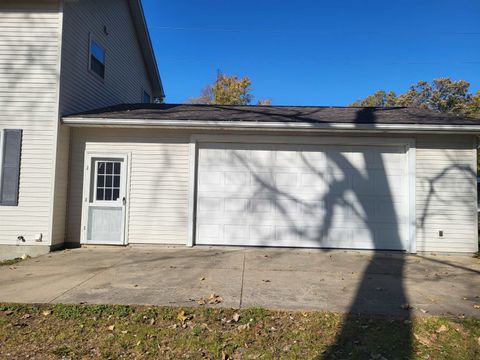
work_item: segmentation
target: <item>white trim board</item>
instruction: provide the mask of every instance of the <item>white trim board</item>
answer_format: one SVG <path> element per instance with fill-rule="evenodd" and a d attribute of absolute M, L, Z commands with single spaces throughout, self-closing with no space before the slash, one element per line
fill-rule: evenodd
<path fill-rule="evenodd" d="M 270 136 L 258 135 L 244 136 L 193 134 L 190 138 L 190 151 L 188 206 L 188 218 L 189 224 L 187 245 L 192 247 L 195 243 L 196 203 L 196 188 L 198 168 L 198 144 L 204 142 L 233 143 L 287 144 L 344 145 L 387 146 L 404 146 L 406 154 L 407 179 L 404 183 L 407 188 L 405 193 L 408 195 L 408 252 L 416 254 L 416 190 L 415 186 L 416 182 L 416 143 L 414 138 L 387 138 L 369 137 L 355 138 L 349 137 L 342 138 L 291 136 Z"/>
<path fill-rule="evenodd" d="M 172 120 L 144 119 L 137 119 L 78 117 L 73 116 L 63 118 L 62 122 L 67 125 L 80 127 L 85 126 L 132 127 L 155 127 L 177 129 L 190 129 L 245 130 L 243 129 L 256 130 L 293 131 L 344 132 L 397 133 L 450 133 L 465 134 L 469 133 L 480 134 L 480 125 L 463 125 L 419 124 L 365 124 L 343 123 L 313 123 L 291 122 L 271 122 L 227 121 Z"/>

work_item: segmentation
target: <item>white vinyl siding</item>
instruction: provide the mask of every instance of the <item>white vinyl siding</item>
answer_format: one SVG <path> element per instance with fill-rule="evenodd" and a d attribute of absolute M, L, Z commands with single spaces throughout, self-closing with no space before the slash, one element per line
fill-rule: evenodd
<path fill-rule="evenodd" d="M 129 8 L 127 0 L 84 0 L 66 2 L 64 6 L 61 88 L 61 110 L 63 115 L 123 103 L 141 103 L 139 95 L 144 90 L 151 94 L 151 87 Z M 106 59 L 105 79 L 102 79 L 89 69 L 90 39 L 94 40 L 105 49 Z"/>
<path fill-rule="evenodd" d="M 0 244 L 17 244 L 17 236 L 24 236 L 27 245 L 49 245 L 51 240 L 51 222 L 53 161 L 55 149 L 55 135 L 57 120 L 57 86 L 61 15 L 56 1 L 17 1 L 2 1 L 0 9 L 0 128 L 23 129 L 21 156 L 19 199 L 18 206 L 12 207 L 0 206 Z M 43 234 L 44 241 L 40 244 L 34 241 L 35 234 Z"/>
<path fill-rule="evenodd" d="M 52 245 L 62 244 L 65 240 L 66 219 L 67 197 L 68 175 L 69 148 L 70 134 L 70 128 L 64 125 L 59 125 L 57 132 L 57 145 L 55 171 L 56 177 L 55 176 L 53 209 L 52 224 Z"/>
<path fill-rule="evenodd" d="M 84 129 L 72 129 L 70 182 L 69 191 L 68 234 L 67 241 L 76 243 L 80 242 L 84 158 L 85 150 L 96 153 L 123 154 L 128 153 L 132 155 L 129 167 L 129 187 L 127 193 L 129 200 L 127 205 L 129 216 L 127 220 L 128 224 L 128 243 L 186 244 L 188 236 L 188 183 L 189 161 L 189 139 L 188 135 L 176 132 L 158 130 L 122 129 L 102 129 L 98 128 Z"/>
<path fill-rule="evenodd" d="M 417 246 L 417 251 L 460 252 L 475 252 L 478 248 L 476 188 L 476 157 L 475 138 L 471 136 L 440 136 L 418 136 L 417 140 L 416 187 Z M 444 237 L 439 237 L 439 230 L 444 231 Z"/>
<path fill-rule="evenodd" d="M 150 83 L 131 17 L 130 11 L 126 0 L 107 0 L 103 1 L 84 0 L 64 3 L 63 13 L 61 85 L 60 100 L 60 110 L 63 115 L 122 103 L 140 103 L 139 94 L 144 89 L 151 91 Z M 65 235 L 64 224 L 66 214 L 70 129 L 63 126 L 59 129 L 57 142 L 58 146 L 57 155 L 53 226 L 53 244 L 63 243 Z M 105 79 L 101 79 L 89 69 L 90 42 L 91 38 L 105 49 L 106 57 Z M 103 32 L 105 27 L 108 35 Z"/>

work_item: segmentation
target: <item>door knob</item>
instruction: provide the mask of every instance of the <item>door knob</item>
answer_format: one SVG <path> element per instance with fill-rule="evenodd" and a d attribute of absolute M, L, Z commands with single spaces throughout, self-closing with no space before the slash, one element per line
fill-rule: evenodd
<path fill-rule="evenodd" d="M 126 199 L 124 196 L 122 200 L 123 205 L 126 205 Z"/>

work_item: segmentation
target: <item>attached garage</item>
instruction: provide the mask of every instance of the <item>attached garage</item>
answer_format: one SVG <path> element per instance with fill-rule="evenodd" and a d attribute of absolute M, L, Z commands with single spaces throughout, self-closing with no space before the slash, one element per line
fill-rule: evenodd
<path fill-rule="evenodd" d="M 477 136 L 480 127 L 469 120 L 420 110 L 399 108 L 392 109 L 253 106 L 142 105 L 120 106 L 64 117 L 63 122 L 71 127 L 69 197 L 67 227 L 68 242 L 88 244 L 153 244 L 199 246 L 249 246 L 391 250 L 411 252 L 475 252 L 478 248 L 477 224 L 476 161 Z M 102 170 L 102 164 L 120 162 L 120 186 L 116 192 L 115 173 Z M 95 218 L 92 210 L 102 209 L 101 217 Z"/>
<path fill-rule="evenodd" d="M 195 243 L 203 245 L 267 246 L 408 250 L 408 166 L 405 146 L 372 146 L 238 143 L 206 142 L 198 145 L 198 157 L 196 223 Z"/>

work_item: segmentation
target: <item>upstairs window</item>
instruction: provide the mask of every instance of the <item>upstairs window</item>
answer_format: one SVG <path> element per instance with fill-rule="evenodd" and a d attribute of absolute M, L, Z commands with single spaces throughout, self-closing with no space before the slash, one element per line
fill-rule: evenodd
<path fill-rule="evenodd" d="M 91 71 L 92 71 L 103 79 L 105 78 L 105 49 L 97 42 L 91 38 L 90 41 L 90 63 L 89 67 Z"/>
<path fill-rule="evenodd" d="M 143 91 L 142 100 L 143 103 L 151 103 L 151 96 L 145 91 Z"/>

